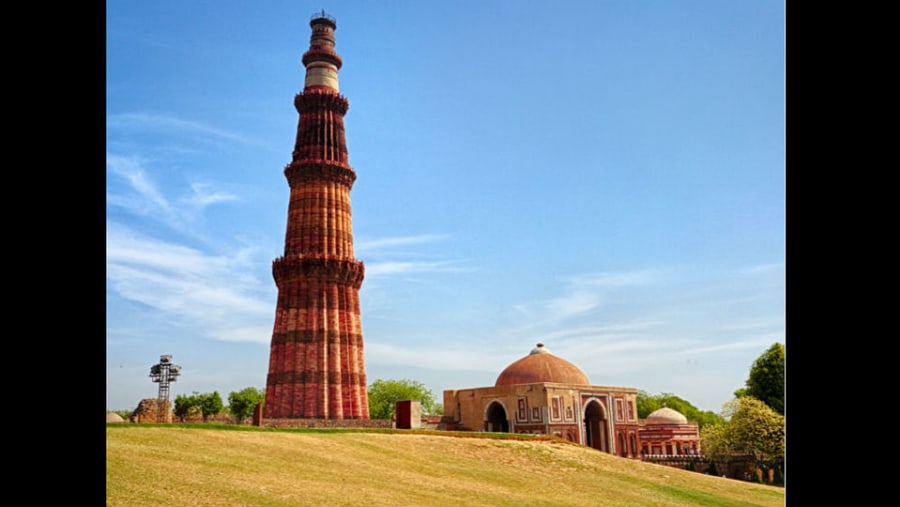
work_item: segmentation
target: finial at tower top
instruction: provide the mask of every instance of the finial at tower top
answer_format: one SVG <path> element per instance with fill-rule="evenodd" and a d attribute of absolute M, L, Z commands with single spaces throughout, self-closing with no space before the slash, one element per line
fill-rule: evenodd
<path fill-rule="evenodd" d="M 336 19 L 332 16 L 326 13 L 324 8 L 319 12 L 315 13 L 311 15 L 310 22 L 311 25 L 316 22 L 325 21 L 332 25 L 332 28 L 336 28 Z"/>

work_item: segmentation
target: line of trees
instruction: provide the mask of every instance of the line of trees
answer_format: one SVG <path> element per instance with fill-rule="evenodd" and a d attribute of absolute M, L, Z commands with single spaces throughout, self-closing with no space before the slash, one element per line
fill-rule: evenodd
<path fill-rule="evenodd" d="M 252 387 L 247 387 L 241 390 L 229 393 L 226 405 L 218 391 L 206 393 L 193 392 L 189 395 L 181 394 L 174 398 L 173 413 L 182 422 L 200 414 L 203 422 L 208 422 L 210 417 L 224 413 L 230 414 L 239 425 L 252 416 L 255 406 L 265 401 L 265 390 Z M 433 393 L 421 382 L 408 379 L 397 380 L 389 379 L 379 379 L 369 384 L 367 392 L 369 405 L 370 419 L 391 419 L 394 415 L 397 401 L 419 400 L 423 415 L 443 415 L 443 405 L 437 402 Z M 130 416 L 130 410 L 115 411 L 126 419 Z"/>
<path fill-rule="evenodd" d="M 209 417 L 225 412 L 233 416 L 238 424 L 251 417 L 254 407 L 265 400 L 265 390 L 248 387 L 239 391 L 231 392 L 228 396 L 228 405 L 225 406 L 221 397 L 217 391 L 210 393 L 202 393 L 194 392 L 190 395 L 176 395 L 173 409 L 174 413 L 182 422 L 191 417 L 201 414 L 203 422 L 207 422 Z M 397 380 L 389 379 L 378 379 L 371 383 L 367 390 L 370 418 L 375 419 L 391 419 L 394 415 L 397 401 L 419 400 L 423 415 L 438 415 L 443 413 L 443 405 L 437 402 L 432 392 L 421 382 L 408 379 Z"/>
<path fill-rule="evenodd" d="M 233 416 L 239 424 L 252 415 L 254 407 L 265 400 L 265 390 L 248 387 L 238 391 L 231 392 L 228 396 L 228 404 L 226 408 L 220 395 L 216 390 L 211 393 L 199 393 L 195 391 L 190 395 L 176 395 L 173 410 L 174 415 L 184 422 L 187 418 L 201 414 L 203 422 L 207 422 L 209 417 L 226 412 Z"/>

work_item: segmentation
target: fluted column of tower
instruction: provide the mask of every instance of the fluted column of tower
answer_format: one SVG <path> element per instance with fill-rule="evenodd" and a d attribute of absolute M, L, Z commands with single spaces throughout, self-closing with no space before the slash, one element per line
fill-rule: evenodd
<path fill-rule="evenodd" d="M 306 71 L 304 90 L 293 101 L 300 118 L 292 160 L 283 171 L 291 187 L 284 254 L 273 262 L 273 276 L 279 291 L 271 346 L 263 417 L 279 418 L 369 419 L 358 291 L 364 278 L 364 264 L 354 258 L 350 200 L 349 193 L 357 175 L 348 162 L 343 118 L 349 107 L 347 99 L 339 94 L 338 73 L 343 61 L 334 50 L 335 19 L 322 12 L 310 20 L 312 32 L 309 49 L 302 58 Z"/>

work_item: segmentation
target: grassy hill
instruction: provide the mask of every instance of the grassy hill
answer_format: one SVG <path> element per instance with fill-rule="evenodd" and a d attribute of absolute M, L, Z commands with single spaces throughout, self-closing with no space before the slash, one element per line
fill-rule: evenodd
<path fill-rule="evenodd" d="M 483 434 L 463 435 L 439 432 L 404 431 L 277 430 L 236 426 L 118 424 L 107 424 L 106 487 L 107 506 L 187 505 L 196 506 L 546 506 L 783 506 L 785 501 L 785 489 L 706 475 L 612 456 L 589 448 L 547 438 L 484 438 Z"/>

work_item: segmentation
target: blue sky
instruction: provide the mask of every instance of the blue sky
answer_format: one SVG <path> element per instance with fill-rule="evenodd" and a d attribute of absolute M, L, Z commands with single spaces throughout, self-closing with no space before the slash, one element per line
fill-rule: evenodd
<path fill-rule="evenodd" d="M 443 390 L 493 385 L 501 370 L 539 343 L 580 367 L 594 384 L 635 387 L 653 394 L 670 391 L 704 410 L 718 411 L 745 382 L 752 362 L 774 342 L 785 343 L 785 191 L 784 6 L 782 1 L 656 0 L 468 1 L 194 2 L 107 2 L 107 282 L 107 408 L 130 409 L 158 392 L 148 370 L 165 353 L 184 369 L 170 391 L 175 395 L 265 386 L 277 291 L 270 265 L 283 251 L 289 189 L 282 170 L 290 161 L 298 117 L 292 97 L 302 90 L 305 71 L 300 59 L 309 46 L 309 17 L 323 8 L 337 19 L 336 49 L 343 59 L 339 87 L 351 104 L 345 120 L 349 159 L 358 176 L 351 193 L 355 254 L 367 267 L 359 295 L 368 379 L 411 379 L 423 382 L 441 402 Z"/>

